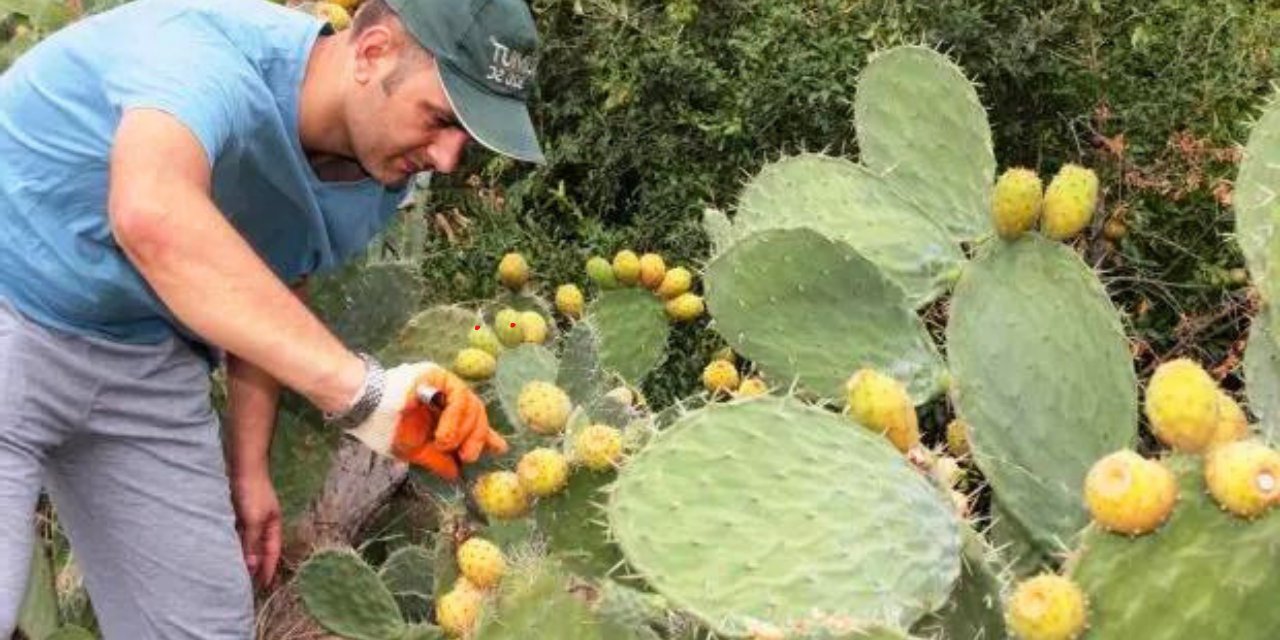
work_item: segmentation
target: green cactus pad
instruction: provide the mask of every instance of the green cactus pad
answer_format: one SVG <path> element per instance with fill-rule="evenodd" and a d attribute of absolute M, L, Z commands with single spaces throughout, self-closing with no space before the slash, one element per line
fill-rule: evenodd
<path fill-rule="evenodd" d="M 95 640 L 96 636 L 88 630 L 78 626 L 63 626 L 50 635 L 44 637 L 43 640 Z"/>
<path fill-rule="evenodd" d="M 434 559 L 431 551 L 419 545 L 407 545 L 397 549 L 390 554 L 378 570 L 379 577 L 395 598 L 404 619 L 414 622 L 429 620 L 434 582 Z"/>
<path fill-rule="evenodd" d="M 18 629 L 29 638 L 43 638 L 53 633 L 59 626 L 58 596 L 55 581 L 55 571 L 46 546 L 42 540 L 32 545 L 32 554 L 25 591 L 18 615 Z"/>
<path fill-rule="evenodd" d="M 777 229 L 757 232 L 743 238 L 709 264 L 705 278 L 707 307 L 714 320 L 713 327 L 736 351 L 757 364 L 768 380 L 785 387 L 798 377 L 799 386 L 842 405 L 845 401 L 845 383 L 859 367 L 872 366 L 905 382 L 918 405 L 938 393 L 944 366 L 922 320 L 914 313 L 902 289 L 892 282 L 879 268 L 848 245 L 809 229 Z"/>
<path fill-rule="evenodd" d="M 587 306 L 585 319 L 595 330 L 599 339 L 600 362 L 606 370 L 615 372 L 632 385 L 639 385 L 649 373 L 665 359 L 670 327 L 661 301 L 648 290 L 639 288 L 628 288 L 603 292 Z"/>
<path fill-rule="evenodd" d="M 979 533 L 968 527 L 963 530 L 964 542 L 961 574 L 950 599 L 944 607 L 928 615 L 913 628 L 913 632 L 924 637 L 941 637 L 951 640 L 984 640 L 1007 637 L 1002 602 L 1003 586 L 993 559 L 995 552 L 989 548 Z"/>
<path fill-rule="evenodd" d="M 617 571 L 622 558 L 620 550 L 610 541 L 605 523 L 605 514 L 601 506 L 608 498 L 601 489 L 616 477 L 614 472 L 595 472 L 585 468 L 574 468 L 567 485 L 561 493 L 539 500 L 535 513 L 538 529 L 546 539 L 549 553 L 557 558 L 569 569 L 580 575 L 602 577 Z"/>
<path fill-rule="evenodd" d="M 499 359 L 493 381 L 504 412 L 509 423 L 513 425 L 522 425 L 518 411 L 518 396 L 527 383 L 537 380 L 555 384 L 559 365 L 555 355 L 542 345 L 523 344 L 515 348 L 505 351 Z M 522 426 L 518 430 L 524 431 Z"/>
<path fill-rule="evenodd" d="M 350 348 L 374 353 L 383 348 L 387 342 L 418 309 L 424 286 L 417 263 L 406 261 L 392 262 L 354 263 L 331 275 L 318 279 L 309 296 L 309 305 L 343 341 Z"/>
<path fill-rule="evenodd" d="M 593 327 L 587 323 L 578 323 L 565 335 L 556 382 L 569 396 L 576 406 L 582 406 L 594 417 L 611 385 L 610 377 L 601 364 L 599 356 L 599 340 Z"/>
<path fill-rule="evenodd" d="M 1201 458 L 1179 454 L 1167 461 L 1179 477 L 1180 498 L 1170 519 L 1155 532 L 1134 538 L 1108 533 L 1091 527 L 1083 538 L 1076 560 L 1068 567 L 1069 575 L 1081 585 L 1089 600 L 1089 630 L 1082 640 L 1197 640 L 1215 638 L 1238 640 L 1273 640 L 1280 625 L 1280 608 L 1275 607 L 1275 594 L 1280 591 L 1280 544 L 1280 509 L 1249 522 L 1223 511 L 1206 491 Z"/>
<path fill-rule="evenodd" d="M 863 167 L 845 159 L 817 154 L 801 154 L 769 164 L 747 184 L 739 199 L 734 230 L 739 237 L 764 229 L 807 227 L 848 244 L 883 270 L 887 276 L 905 289 L 912 305 L 917 307 L 932 300 L 947 287 L 946 274 L 958 268 L 965 257 L 946 229 L 937 224 L 916 205 L 896 192 L 889 182 Z"/>
<path fill-rule="evenodd" d="M 531 638 L 543 638 L 561 640 L 631 640 L 637 636 L 631 630 L 597 618 L 585 603 L 568 591 L 568 576 L 551 562 L 528 567 L 518 567 L 503 579 L 495 606 L 484 613 L 476 633 L 476 640 L 527 640 Z"/>
<path fill-rule="evenodd" d="M 1071 545 L 1071 538 L 1088 522 L 1082 495 L 1084 479 L 1090 467 L 1102 456 L 1129 445 L 1136 436 L 1138 421 L 1137 381 L 1120 318 L 1095 274 L 1065 245 L 1030 234 L 1012 243 L 1001 243 L 966 267 L 954 291 L 946 333 L 953 380 L 951 391 L 959 415 L 969 424 L 974 460 L 992 486 L 1007 514 L 1023 526 L 1036 545 L 1049 553 Z"/>
<path fill-rule="evenodd" d="M 342 435 L 338 430 L 320 427 L 287 410 L 281 410 L 278 414 L 276 427 L 272 430 L 272 436 L 270 473 L 279 499 L 285 520 L 290 521 L 305 512 L 312 499 L 320 493 L 329 471 L 333 457 L 339 447 Z"/>
<path fill-rule="evenodd" d="M 909 635 L 905 632 L 893 628 L 875 625 L 854 630 L 842 631 L 839 621 L 835 621 L 833 630 L 819 630 L 792 636 L 798 640 L 918 640 L 913 636 Z"/>
<path fill-rule="evenodd" d="M 469 346 L 469 336 L 479 322 L 479 315 L 473 310 L 451 305 L 439 305 L 424 310 L 412 316 L 401 326 L 390 343 L 378 354 L 385 365 L 393 366 L 402 363 L 428 360 L 447 368 L 451 366 L 456 355 L 460 350 Z"/>
<path fill-rule="evenodd" d="M 445 635 L 442 629 L 428 623 L 419 623 L 417 624 L 409 625 L 398 640 L 444 640 Z"/>
<path fill-rule="evenodd" d="M 711 405 L 682 417 L 623 466 L 608 504 L 608 521 L 630 567 L 676 608 L 690 613 L 717 632 L 735 637 L 759 622 L 781 627 L 817 616 L 836 616 L 906 627 L 945 602 L 960 572 L 960 526 L 949 502 L 884 439 L 838 415 L 787 398 L 760 397 Z"/>
<path fill-rule="evenodd" d="M 725 213 L 718 209 L 708 208 L 704 210 L 702 227 L 711 244 L 713 256 L 722 252 L 732 243 L 735 234 L 733 225 Z"/>
<path fill-rule="evenodd" d="M 405 631 L 405 625 L 394 597 L 372 569 L 354 551 L 345 549 L 331 549 L 315 553 L 303 563 L 298 572 L 297 582 L 300 595 L 309 613 L 327 630 L 352 640 L 384 640 L 397 637 Z"/>
<path fill-rule="evenodd" d="M 1275 272 L 1280 264 L 1280 232 L 1277 228 L 1280 224 L 1280 99 L 1273 98 L 1252 127 L 1234 185 L 1232 204 L 1235 214 L 1235 237 L 1240 246 L 1252 279 L 1256 283 L 1265 302 L 1270 305 L 1278 304 L 1280 283 Z M 1272 335 L 1278 335 L 1275 324 L 1271 324 Z M 1280 319 L 1280 314 L 1273 314 L 1272 321 Z"/>
<path fill-rule="evenodd" d="M 1244 356 L 1244 381 L 1250 409 L 1259 422 L 1252 428 L 1260 431 L 1263 439 L 1273 445 L 1280 441 L 1280 349 L 1269 335 L 1269 312 L 1264 312 L 1251 323 Z"/>
<path fill-rule="evenodd" d="M 882 173 L 902 192 L 918 202 L 927 214 L 950 231 L 956 239 L 972 239 L 989 232 L 990 193 L 996 167 L 988 118 L 974 87 L 959 68 L 944 55 L 921 46 L 901 46 L 873 54 L 861 73 L 854 102 L 855 124 L 862 163 L 876 173 Z"/>
<path fill-rule="evenodd" d="M 1030 577 L 1042 571 L 1051 569 L 1055 566 L 1052 557 L 1035 545 L 1023 526 L 1006 513 L 1006 509 L 999 504 L 998 496 L 993 496 L 990 503 L 991 523 L 986 532 L 987 537 L 996 548 L 1006 571 L 1014 577 Z"/>
<path fill-rule="evenodd" d="M 595 613 L 602 618 L 610 620 L 620 625 L 635 628 L 652 624 L 666 624 L 670 615 L 668 602 L 660 595 L 639 590 L 610 579 L 602 579 L 596 585 L 596 595 L 593 606 Z"/>

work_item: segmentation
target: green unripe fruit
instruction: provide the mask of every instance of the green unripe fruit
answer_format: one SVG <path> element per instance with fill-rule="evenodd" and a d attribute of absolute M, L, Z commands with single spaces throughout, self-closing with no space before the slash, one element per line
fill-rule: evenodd
<path fill-rule="evenodd" d="M 521 313 L 511 308 L 504 308 L 495 315 L 494 324 L 494 329 L 500 342 L 507 347 L 514 347 L 524 342 L 525 336 L 524 330 L 521 324 Z"/>
<path fill-rule="evenodd" d="M 594 256 L 587 261 L 586 265 L 586 269 L 588 276 L 592 281 L 603 289 L 613 289 L 619 286 L 611 264 L 608 260 L 599 256 Z"/>
<path fill-rule="evenodd" d="M 992 196 L 992 221 L 997 234 L 1006 239 L 1015 239 L 1033 227 L 1039 216 L 1042 202 L 1043 184 L 1037 173 L 1032 170 L 1016 166 L 1004 172 L 996 182 Z"/>
<path fill-rule="evenodd" d="M 503 348 L 501 343 L 491 327 L 483 324 L 479 324 L 468 334 L 468 342 L 471 347 L 482 350 L 494 356 L 499 355 Z"/>
<path fill-rule="evenodd" d="M 452 370 L 460 376 L 470 380 L 480 380 L 487 379 L 493 376 L 496 370 L 496 360 L 491 353 L 474 347 L 469 347 L 459 351 L 455 357 Z"/>

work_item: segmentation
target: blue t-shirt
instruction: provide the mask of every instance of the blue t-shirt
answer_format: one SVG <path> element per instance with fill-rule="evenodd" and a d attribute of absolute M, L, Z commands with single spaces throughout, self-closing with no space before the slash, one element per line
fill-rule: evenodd
<path fill-rule="evenodd" d="M 58 328 L 130 343 L 154 343 L 173 335 L 195 339 L 170 313 L 114 242 L 106 209 L 110 150 L 123 109 L 136 106 L 157 107 L 176 116 L 197 135 L 212 165 L 212 194 L 216 205 L 284 282 L 337 267 L 363 250 L 394 216 L 405 191 L 388 189 L 371 179 L 352 182 L 321 182 L 306 159 L 298 134 L 298 97 L 310 50 L 328 26 L 310 15 L 263 0 L 139 0 L 70 25 L 31 49 L 0 77 L 0 295 L 36 321 Z"/>

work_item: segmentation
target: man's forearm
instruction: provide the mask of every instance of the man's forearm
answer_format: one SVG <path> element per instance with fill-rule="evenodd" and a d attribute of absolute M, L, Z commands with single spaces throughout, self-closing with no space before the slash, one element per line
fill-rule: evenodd
<path fill-rule="evenodd" d="M 228 404 L 227 453 L 228 470 L 233 479 L 269 471 L 269 452 L 276 416 L 281 385 L 266 372 L 250 363 L 228 353 L 227 364 Z"/>

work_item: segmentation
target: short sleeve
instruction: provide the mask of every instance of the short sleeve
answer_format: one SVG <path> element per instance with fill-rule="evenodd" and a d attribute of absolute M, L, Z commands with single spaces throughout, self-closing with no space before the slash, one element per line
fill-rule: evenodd
<path fill-rule="evenodd" d="M 129 60 L 128 54 L 119 59 L 106 81 L 109 100 L 119 113 L 135 108 L 153 108 L 169 113 L 190 129 L 204 148 L 211 167 L 223 150 L 237 138 L 249 124 L 249 117 L 258 78 L 249 62 L 225 45 L 197 42 L 158 47 L 143 59 Z"/>

